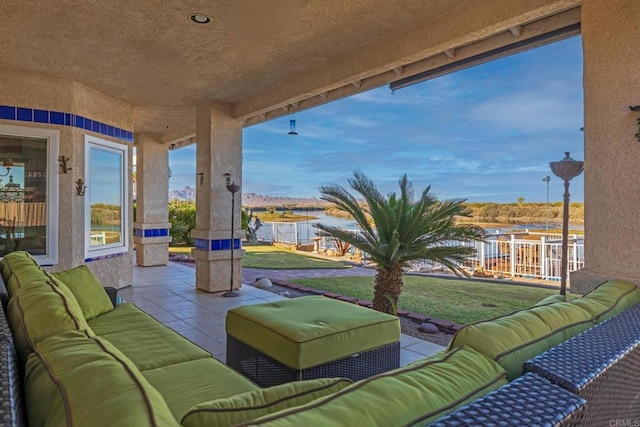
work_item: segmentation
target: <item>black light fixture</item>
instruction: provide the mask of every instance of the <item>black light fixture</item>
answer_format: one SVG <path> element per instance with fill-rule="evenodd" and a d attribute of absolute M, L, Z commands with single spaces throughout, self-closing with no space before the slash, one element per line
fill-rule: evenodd
<path fill-rule="evenodd" d="M 2 174 L 0 174 L 0 176 L 8 176 L 10 172 L 10 170 L 14 165 L 13 161 L 9 158 L 4 160 L 2 165 L 5 169 L 6 167 L 6 173 Z"/>
<path fill-rule="evenodd" d="M 560 295 L 566 295 L 566 291 L 568 267 L 568 233 L 569 211 L 569 204 L 570 198 L 569 187 L 571 179 L 581 174 L 584 169 L 584 162 L 575 160 L 570 157 L 569 152 L 565 152 L 565 157 L 561 161 L 551 162 L 550 167 L 553 173 L 564 181 L 563 218 L 562 241 L 561 276 L 561 280 Z"/>
<path fill-rule="evenodd" d="M 240 189 L 240 185 L 236 184 L 231 180 L 231 176 L 229 173 L 225 173 L 224 175 L 226 183 L 226 188 L 232 195 L 231 222 L 231 237 L 230 242 L 231 256 L 230 265 L 231 263 L 230 274 L 230 283 L 229 290 L 221 295 L 224 297 L 236 297 L 240 296 L 239 292 L 234 291 L 233 287 L 234 267 L 234 229 L 235 225 L 234 221 L 235 201 L 235 195 Z"/>
<path fill-rule="evenodd" d="M 290 125 L 290 130 L 288 133 L 288 135 L 298 135 L 298 133 L 296 131 L 296 121 L 293 115 L 289 121 Z"/>

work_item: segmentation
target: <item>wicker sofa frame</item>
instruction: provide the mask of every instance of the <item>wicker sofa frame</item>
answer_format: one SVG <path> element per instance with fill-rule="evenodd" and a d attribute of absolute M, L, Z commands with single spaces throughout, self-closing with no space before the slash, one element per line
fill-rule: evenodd
<path fill-rule="evenodd" d="M 5 283 L 0 275 L 0 300 L 2 312 L 0 318 L 0 427 L 23 427 L 28 426 L 25 403 L 23 381 L 24 376 L 22 367 L 19 362 L 16 351 L 13 337 L 7 322 L 6 313 L 9 298 Z M 104 287 L 105 290 L 115 308 L 118 298 L 118 289 L 111 287 Z"/>
<path fill-rule="evenodd" d="M 522 425 L 523 418 L 527 420 L 527 425 L 556 425 L 560 426 L 589 425 L 636 425 L 640 420 L 640 384 L 637 374 L 640 370 L 640 303 L 527 362 L 524 367 L 526 374 L 498 390 L 478 399 L 435 422 L 436 426 Z M 0 427 L 22 427 L 28 425 L 24 396 L 23 375 L 5 313 L 8 297 L 5 285 L 0 276 L 0 299 L 2 310 L 0 319 Z M 308 373 L 314 377 L 339 376 L 334 370 Z M 115 307 L 117 301 L 117 288 L 104 288 Z M 385 350 L 370 356 L 384 361 L 388 356 Z M 230 342 L 232 348 L 237 344 L 248 347 L 240 342 Z M 370 357 L 361 353 L 359 357 Z"/>

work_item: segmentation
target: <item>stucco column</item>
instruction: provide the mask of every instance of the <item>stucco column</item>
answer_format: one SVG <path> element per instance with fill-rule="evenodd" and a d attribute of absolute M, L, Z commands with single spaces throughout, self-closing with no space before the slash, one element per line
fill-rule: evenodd
<path fill-rule="evenodd" d="M 220 292 L 229 290 L 231 275 L 231 244 L 234 244 L 233 288 L 238 289 L 241 284 L 241 269 L 240 260 L 244 255 L 240 240 L 244 234 L 241 228 L 241 190 L 235 194 L 234 227 L 233 234 L 231 228 L 232 196 L 226 187 L 225 174 L 229 173 L 236 184 L 242 184 L 242 127 L 240 122 L 232 117 L 232 105 L 212 102 L 198 104 L 196 122 L 197 160 L 196 181 L 196 227 L 192 232 L 195 242 L 194 256 L 196 260 L 196 287 L 209 292 Z"/>
<path fill-rule="evenodd" d="M 135 134 L 137 168 L 136 175 L 137 188 L 136 219 L 133 239 L 136 246 L 136 263 L 141 266 L 149 266 L 164 265 L 168 263 L 168 247 L 172 239 L 169 234 L 170 224 L 168 220 L 168 148 L 162 144 L 159 136 L 147 133 Z"/>
<path fill-rule="evenodd" d="M 630 111 L 629 106 L 640 104 L 640 59 L 637 42 L 640 38 L 640 2 L 636 0 L 582 0 L 582 28 L 584 57 L 585 173 L 585 269 L 571 274 L 571 292 L 584 293 L 608 278 L 622 278 L 640 283 L 640 187 L 638 179 L 638 166 L 640 162 L 640 144 L 635 135 L 638 131 L 636 120 L 640 117 L 640 113 Z"/>

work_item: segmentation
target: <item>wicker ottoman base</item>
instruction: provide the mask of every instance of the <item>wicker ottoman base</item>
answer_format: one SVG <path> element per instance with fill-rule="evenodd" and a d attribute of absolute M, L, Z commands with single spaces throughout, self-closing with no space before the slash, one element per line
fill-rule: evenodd
<path fill-rule="evenodd" d="M 400 343 L 397 342 L 355 354 L 342 359 L 333 361 L 303 370 L 298 370 L 288 367 L 231 336 L 227 334 L 227 365 L 236 370 L 262 387 L 268 387 L 294 381 L 321 378 L 338 377 L 347 378 L 356 381 L 381 373 L 398 368 L 400 363 Z"/>

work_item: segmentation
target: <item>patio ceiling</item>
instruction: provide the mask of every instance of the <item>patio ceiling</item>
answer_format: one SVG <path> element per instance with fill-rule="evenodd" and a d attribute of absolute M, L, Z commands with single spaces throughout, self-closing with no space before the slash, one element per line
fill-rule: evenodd
<path fill-rule="evenodd" d="M 236 117 L 248 126 L 372 88 L 428 70 L 451 65 L 492 50 L 578 24 L 580 20 L 580 0 L 437 0 L 345 0 L 337 2 L 322 0 L 233 0 L 205 1 L 193 0 L 84 1 L 2 0 L 3 19 L 0 28 L 0 67 L 77 81 L 134 105 L 134 132 L 148 131 L 164 135 L 164 142 L 177 141 L 195 133 L 195 107 L 199 101 L 211 99 L 233 104 Z M 194 13 L 207 14 L 213 21 L 204 25 L 193 23 L 188 17 Z"/>

